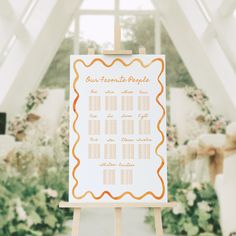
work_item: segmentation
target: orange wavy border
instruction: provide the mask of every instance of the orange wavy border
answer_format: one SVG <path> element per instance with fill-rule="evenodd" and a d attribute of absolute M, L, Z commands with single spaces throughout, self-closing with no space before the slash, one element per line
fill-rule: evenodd
<path fill-rule="evenodd" d="M 150 195 L 154 198 L 158 200 L 162 199 L 165 193 L 165 186 L 164 181 L 160 173 L 161 170 L 165 164 L 164 159 L 158 152 L 159 149 L 164 142 L 165 138 L 164 134 L 160 127 L 162 121 L 166 113 L 165 109 L 161 103 L 160 104 L 159 97 L 164 93 L 164 87 L 160 79 L 164 70 L 164 61 L 160 58 L 155 58 L 148 63 L 149 64 L 144 64 L 141 59 L 135 58 L 128 63 L 126 63 L 120 58 L 114 59 L 109 65 L 100 58 L 95 58 L 87 65 L 82 59 L 78 59 L 74 62 L 73 67 L 76 77 L 73 83 L 73 87 L 74 91 L 77 95 L 73 103 L 73 110 L 76 115 L 76 117 L 73 123 L 73 129 L 77 136 L 77 139 L 73 146 L 72 151 L 73 156 L 77 162 L 73 169 L 72 174 L 73 178 L 75 181 L 75 185 L 73 186 L 72 193 L 73 197 L 78 200 L 83 198 L 87 195 L 91 195 L 95 200 L 101 199 L 105 194 L 114 200 L 118 200 L 125 196 L 125 195 L 129 195 L 135 199 L 140 200 L 144 198 L 145 196 Z M 156 99 L 157 104 L 162 108 L 162 115 L 160 119 L 157 123 L 157 129 L 160 133 L 162 138 L 159 144 L 156 146 L 155 151 L 156 155 L 161 158 L 161 164 L 157 170 L 157 174 L 161 182 L 162 186 L 162 192 L 160 196 L 156 196 L 153 192 L 150 191 L 146 192 L 140 196 L 136 196 L 130 192 L 125 192 L 118 196 L 114 196 L 108 191 L 103 191 L 98 197 L 91 191 L 87 191 L 83 194 L 79 196 L 76 196 L 75 191 L 78 184 L 78 180 L 76 177 L 75 173 L 80 164 L 80 160 L 75 153 L 75 149 L 80 139 L 80 135 L 76 129 L 75 125 L 79 117 L 79 115 L 76 109 L 76 104 L 79 99 L 80 95 L 76 88 L 76 84 L 79 79 L 79 74 L 76 68 L 76 63 L 81 62 L 85 67 L 89 67 L 97 61 L 101 62 L 104 66 L 109 68 L 117 62 L 120 62 L 123 66 L 127 67 L 131 65 L 135 62 L 139 62 L 142 67 L 146 68 L 156 61 L 160 62 L 162 67 L 160 72 L 157 78 L 158 83 L 160 84 L 161 88 L 160 92 L 157 94 Z"/>

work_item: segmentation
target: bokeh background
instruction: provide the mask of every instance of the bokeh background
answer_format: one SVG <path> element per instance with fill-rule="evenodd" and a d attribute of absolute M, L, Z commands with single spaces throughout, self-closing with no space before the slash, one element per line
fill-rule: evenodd
<path fill-rule="evenodd" d="M 120 20 L 122 37 L 122 49 L 130 49 L 137 54 L 140 47 L 146 48 L 147 54 L 166 54 L 167 107 L 168 113 L 167 131 L 168 147 L 168 183 L 169 201 L 177 201 L 177 206 L 173 209 L 166 209 L 162 212 L 165 235 L 196 235 L 207 236 L 222 235 L 227 236 L 236 235 L 236 126 L 234 122 L 236 117 L 236 74 L 236 0 L 60 0 L 0 0 L 0 225 L 0 236 L 29 236 L 70 235 L 72 212 L 58 208 L 59 200 L 68 200 L 69 102 L 69 55 L 74 54 L 87 54 L 88 48 L 94 47 L 98 55 L 104 49 L 112 49 L 114 45 L 114 20 Z M 148 236 L 155 235 L 153 213 L 151 209 L 130 209 L 124 211 L 123 226 L 124 235 Z M 105 210 L 86 210 L 82 212 L 80 235 L 113 235 L 113 211 Z"/>

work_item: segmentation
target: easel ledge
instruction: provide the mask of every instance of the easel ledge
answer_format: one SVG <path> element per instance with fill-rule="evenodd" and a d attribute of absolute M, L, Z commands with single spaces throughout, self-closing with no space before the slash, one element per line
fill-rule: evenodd
<path fill-rule="evenodd" d="M 81 208 L 79 209 L 86 208 L 172 208 L 176 206 L 176 202 L 158 203 L 138 203 L 133 202 L 119 203 L 102 202 L 88 203 L 74 203 L 63 201 L 62 200 L 59 204 L 59 207 L 62 208 Z"/>

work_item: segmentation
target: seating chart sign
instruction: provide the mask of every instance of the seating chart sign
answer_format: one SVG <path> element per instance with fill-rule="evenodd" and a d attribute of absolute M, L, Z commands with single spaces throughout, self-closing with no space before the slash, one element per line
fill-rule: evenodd
<path fill-rule="evenodd" d="M 123 56 L 89 55 L 72 55 L 70 63 L 70 141 L 69 202 L 167 202 L 167 178 L 166 145 L 165 64 L 165 58 L 161 55 L 137 55 Z"/>

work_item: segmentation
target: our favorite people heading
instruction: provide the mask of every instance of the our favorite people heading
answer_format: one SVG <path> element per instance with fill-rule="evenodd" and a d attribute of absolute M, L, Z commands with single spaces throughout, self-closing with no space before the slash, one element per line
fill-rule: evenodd
<path fill-rule="evenodd" d="M 86 77 L 85 82 L 88 83 L 137 83 L 138 85 L 140 84 L 149 83 L 150 81 L 150 79 L 146 76 L 145 76 L 141 78 L 136 78 L 132 76 L 121 76 L 114 78 L 108 78 L 104 76 L 98 77 L 96 78 L 89 75 L 89 76 Z"/>

